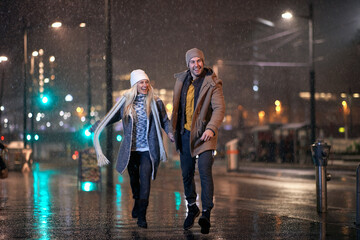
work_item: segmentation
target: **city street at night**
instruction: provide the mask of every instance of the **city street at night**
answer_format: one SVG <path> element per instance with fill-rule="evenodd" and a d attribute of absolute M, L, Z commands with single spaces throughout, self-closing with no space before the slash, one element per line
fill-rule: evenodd
<path fill-rule="evenodd" d="M 349 168 L 343 171 L 332 171 L 333 178 L 328 184 L 328 206 L 327 213 L 317 214 L 315 184 L 312 168 L 303 169 L 272 169 L 264 168 L 256 173 L 254 169 L 260 168 L 243 167 L 242 171 L 227 173 L 225 161 L 216 159 L 214 166 L 215 204 L 211 217 L 212 226 L 208 235 L 201 234 L 197 221 L 191 231 L 184 231 L 182 225 L 186 215 L 186 202 L 184 197 L 180 170 L 176 161 L 171 161 L 161 165 L 157 178 L 152 184 L 149 207 L 147 215 L 148 229 L 138 228 L 135 220 L 130 216 L 133 203 L 128 174 L 121 175 L 114 173 L 114 186 L 110 188 L 106 187 L 106 177 L 103 170 L 102 185 L 93 191 L 89 188 L 84 188 L 78 183 L 76 163 L 69 160 L 62 160 L 63 164 L 43 163 L 35 163 L 31 172 L 25 173 L 11 171 L 8 178 L 0 181 L 0 196 L 1 200 L 0 219 L 0 239 L 355 239 L 358 235 L 354 222 L 356 218 L 356 188 L 355 184 L 356 172 Z M 200 186 L 197 177 L 198 196 Z M 199 198 L 197 204 L 202 205 Z"/>
<path fill-rule="evenodd" d="M 151 0 L 90 0 L 0 0 L 0 239 L 218 239 L 285 239 L 360 239 L 360 0 Z M 194 160 L 197 166 L 194 179 Z"/>

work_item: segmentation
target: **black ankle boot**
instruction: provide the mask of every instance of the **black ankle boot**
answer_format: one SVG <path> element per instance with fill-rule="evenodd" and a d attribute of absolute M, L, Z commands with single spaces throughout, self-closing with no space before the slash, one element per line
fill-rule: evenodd
<path fill-rule="evenodd" d="M 139 199 L 135 199 L 134 204 L 134 206 L 132 210 L 132 217 L 134 218 L 138 218 L 139 204 Z"/>
<path fill-rule="evenodd" d="M 210 226 L 211 228 L 210 219 L 210 210 L 204 210 L 202 213 L 202 215 L 199 220 L 199 222 L 198 222 L 201 227 L 201 233 L 204 234 L 208 234 L 209 232 Z"/>
<path fill-rule="evenodd" d="M 148 200 L 144 199 L 140 199 L 139 202 L 138 214 L 138 218 L 137 225 L 142 228 L 147 228 L 146 216 L 146 212 L 148 204 Z"/>
<path fill-rule="evenodd" d="M 184 230 L 188 230 L 193 227 L 195 219 L 195 218 L 199 216 L 200 212 L 200 211 L 196 204 L 194 204 L 190 206 L 188 204 L 188 213 L 186 218 L 184 222 L 184 227 L 183 225 Z"/>

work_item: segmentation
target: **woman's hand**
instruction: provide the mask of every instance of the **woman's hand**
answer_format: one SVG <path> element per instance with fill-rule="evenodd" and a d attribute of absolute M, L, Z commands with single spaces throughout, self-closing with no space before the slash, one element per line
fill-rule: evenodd
<path fill-rule="evenodd" d="M 174 142 L 175 141 L 174 136 L 172 132 L 170 132 L 167 134 L 171 142 Z"/>

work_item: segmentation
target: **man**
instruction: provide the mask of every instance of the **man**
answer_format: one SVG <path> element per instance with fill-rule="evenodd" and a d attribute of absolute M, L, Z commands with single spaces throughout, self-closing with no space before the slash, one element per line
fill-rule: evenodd
<path fill-rule="evenodd" d="M 210 225 L 210 212 L 213 207 L 213 197 L 214 187 L 212 175 L 212 167 L 214 159 L 213 152 L 216 149 L 218 130 L 223 120 L 225 111 L 225 105 L 222 87 L 222 82 L 210 68 L 204 68 L 204 62 L 205 58 L 203 52 L 197 48 L 193 48 L 186 52 L 185 58 L 188 70 L 174 75 L 176 79 L 173 98 L 173 109 L 171 122 L 175 135 L 176 150 L 180 152 L 180 158 L 184 188 L 186 199 L 188 203 L 188 214 L 184 222 L 184 229 L 187 230 L 193 226 L 195 218 L 199 216 L 200 211 L 196 204 L 196 191 L 194 177 L 196 159 L 198 162 L 198 166 L 201 182 L 202 215 L 198 222 L 201 227 L 201 232 L 205 234 L 209 233 Z"/>
<path fill-rule="evenodd" d="M 8 170 L 4 161 L 2 158 L 2 150 L 3 152 L 6 147 L 4 144 L 0 143 L 0 179 L 3 179 L 8 177 Z"/>

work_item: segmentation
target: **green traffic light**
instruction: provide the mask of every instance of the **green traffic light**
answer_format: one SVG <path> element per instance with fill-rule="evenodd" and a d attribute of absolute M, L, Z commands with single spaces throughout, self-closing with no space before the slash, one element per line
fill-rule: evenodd
<path fill-rule="evenodd" d="M 26 137 L 27 140 L 30 141 L 32 137 L 31 138 L 31 134 L 27 134 Z"/>
<path fill-rule="evenodd" d="M 39 140 L 39 135 L 37 134 L 34 135 L 34 140 L 37 141 Z"/>
<path fill-rule="evenodd" d="M 118 136 L 117 134 L 116 140 L 119 142 L 123 141 L 122 140 L 122 136 L 119 134 Z"/>
<path fill-rule="evenodd" d="M 86 129 L 84 132 L 85 136 L 87 137 L 91 136 L 91 131 L 90 133 L 89 129 Z"/>
<path fill-rule="evenodd" d="M 48 103 L 48 99 L 45 95 L 42 99 L 42 101 L 45 105 L 46 104 Z"/>

